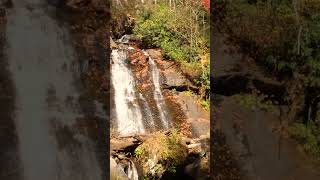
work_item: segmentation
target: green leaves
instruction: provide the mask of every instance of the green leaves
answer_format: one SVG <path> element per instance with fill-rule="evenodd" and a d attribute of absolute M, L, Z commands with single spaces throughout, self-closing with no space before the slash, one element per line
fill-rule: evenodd
<path fill-rule="evenodd" d="M 271 69 L 276 74 L 285 77 L 289 77 L 296 73 L 306 77 L 307 81 L 305 81 L 306 85 L 319 86 L 318 80 L 320 77 L 319 69 L 320 57 L 320 10 L 320 1 L 314 0 L 301 0 L 297 6 L 293 6 L 291 0 L 265 1 L 261 0 L 257 0 L 248 4 L 248 1 L 239 1 L 228 4 L 226 16 L 224 20 L 228 27 L 227 31 L 239 44 L 243 51 Z"/>
<path fill-rule="evenodd" d="M 300 123 L 296 123 L 291 126 L 289 130 L 291 136 L 301 143 L 305 151 L 314 155 L 319 159 L 320 157 L 320 141 L 319 137 L 320 133 L 319 129 L 315 123 L 311 122 L 307 125 L 305 125 Z"/>
<path fill-rule="evenodd" d="M 143 41 L 144 47 L 160 47 L 163 51 L 166 58 L 176 61 L 191 68 L 193 73 L 197 73 L 193 80 L 197 86 L 203 89 L 206 94 L 201 96 L 208 98 L 210 87 L 210 55 L 209 40 L 210 36 L 207 24 L 209 14 L 204 8 L 200 0 L 192 3 L 188 1 L 177 3 L 174 9 L 164 2 L 159 2 L 159 5 L 154 5 L 149 7 L 145 7 L 138 15 L 136 27 L 134 29 L 134 34 Z"/>

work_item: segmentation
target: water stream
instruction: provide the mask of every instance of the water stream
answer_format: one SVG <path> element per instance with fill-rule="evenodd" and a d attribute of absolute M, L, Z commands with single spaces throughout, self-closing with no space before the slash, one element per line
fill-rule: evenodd
<path fill-rule="evenodd" d="M 121 48 L 113 49 L 111 55 L 111 81 L 113 89 L 114 114 L 112 116 L 112 128 L 116 130 L 116 134 L 124 136 L 136 134 L 142 134 L 154 131 L 160 127 L 162 129 L 168 129 L 170 126 L 170 122 L 165 101 L 161 91 L 160 73 L 156 63 L 149 55 L 146 51 L 142 51 L 144 56 L 148 57 L 148 64 L 147 65 L 149 69 L 151 83 L 148 90 L 150 94 L 147 95 L 137 90 L 137 83 L 134 75 L 130 67 L 128 56 L 129 52 L 134 50 L 134 48 L 127 45 L 129 37 L 125 35 L 117 41 L 121 46 Z M 127 165 L 128 168 L 126 173 L 129 179 L 134 180 L 138 180 L 139 178 L 137 169 L 133 161 L 129 161 Z M 155 106 L 150 105 L 150 101 L 155 102 Z M 161 124 L 158 126 L 155 124 Z M 149 89 L 153 91 L 149 91 Z"/>
<path fill-rule="evenodd" d="M 129 179 L 134 180 L 139 180 L 139 177 L 136 166 L 135 166 L 134 162 L 130 161 L 129 164 L 128 171 L 128 175 Z"/>
<path fill-rule="evenodd" d="M 122 135 L 128 135 L 138 133 L 145 133 L 140 105 L 138 103 L 138 98 L 135 91 L 135 82 L 131 72 L 126 63 L 127 59 L 127 52 L 124 50 L 113 50 L 111 54 L 112 62 L 111 74 L 112 84 L 114 88 L 114 92 L 115 108 L 116 115 L 115 115 L 117 123 L 117 132 Z"/>
<path fill-rule="evenodd" d="M 149 64 L 151 68 L 152 77 L 154 88 L 154 98 L 156 102 L 158 110 L 159 110 L 160 118 L 162 122 L 164 130 L 169 128 L 169 126 L 168 116 L 166 116 L 166 107 L 165 103 L 160 87 L 160 75 L 159 70 L 154 60 L 150 57 L 148 53 L 144 51 L 144 53 L 149 59 Z"/>
<path fill-rule="evenodd" d="M 142 105 L 144 110 L 146 114 L 146 119 L 149 123 L 150 125 L 150 129 L 153 128 L 153 130 L 155 126 L 155 122 L 150 108 L 146 100 L 140 92 L 139 95 L 139 96 L 143 103 L 143 105 Z"/>
<path fill-rule="evenodd" d="M 160 72 L 155 62 L 145 50 L 143 53 L 148 59 L 152 83 L 153 97 L 156 104 L 156 112 L 153 110 L 143 94 L 136 89 L 137 84 L 129 65 L 128 55 L 129 51 L 135 49 L 124 44 L 128 43 L 128 39 L 126 35 L 117 41 L 125 45 L 120 49 L 113 49 L 111 55 L 111 73 L 112 85 L 114 90 L 113 94 L 115 111 L 113 122 L 116 132 L 122 135 L 142 134 L 148 132 L 153 131 L 156 127 L 155 119 L 161 119 L 161 129 L 168 129 L 170 126 L 168 115 L 164 98 L 161 91 L 160 80 Z"/>

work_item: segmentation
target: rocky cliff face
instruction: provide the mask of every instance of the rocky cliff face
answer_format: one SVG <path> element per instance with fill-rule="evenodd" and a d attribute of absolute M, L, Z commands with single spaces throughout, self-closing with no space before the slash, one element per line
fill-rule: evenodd
<path fill-rule="evenodd" d="M 148 104 L 154 121 L 154 126 L 150 127 L 145 124 L 146 133 L 142 134 L 123 137 L 112 136 L 111 141 L 111 156 L 115 159 L 119 166 L 125 169 L 130 168 L 131 161 L 137 162 L 137 171 L 140 175 L 144 175 L 148 174 L 152 176 L 163 177 L 164 179 L 189 177 L 195 178 L 203 178 L 207 177 L 209 169 L 209 127 L 209 112 L 205 110 L 197 101 L 196 95 L 192 94 L 188 94 L 188 87 L 191 83 L 183 74 L 179 68 L 179 65 L 171 61 L 165 60 L 160 49 L 141 49 L 140 44 L 130 40 L 118 44 L 111 39 L 110 40 L 113 49 L 125 49 L 129 52 L 127 58 L 124 58 L 125 65 L 132 73 L 134 80 L 136 93 L 144 97 L 143 103 Z M 172 127 L 178 130 L 183 140 L 178 144 L 186 149 L 187 154 L 183 158 L 183 160 L 176 165 L 176 173 L 169 172 L 161 162 L 166 161 L 161 159 L 149 150 L 143 148 L 154 146 L 149 143 L 156 141 L 154 134 L 160 131 L 156 137 L 163 137 L 161 141 L 166 141 L 166 137 L 170 138 L 170 131 L 164 129 L 158 105 L 156 90 L 155 80 L 158 81 L 163 98 L 166 104 L 167 110 Z M 144 162 L 135 155 L 141 151 L 136 147 L 141 147 L 148 153 L 150 157 L 144 157 Z M 163 168 L 157 172 L 154 169 L 159 167 Z M 138 97 L 134 102 L 141 101 Z M 123 42 L 125 38 L 121 38 L 121 42 Z M 159 73 L 155 73 L 155 67 Z M 156 144 L 161 146 L 163 142 Z M 163 144 L 164 148 L 167 144 Z M 144 121 L 149 121 L 145 118 Z M 131 170 L 126 172 L 128 174 Z"/>

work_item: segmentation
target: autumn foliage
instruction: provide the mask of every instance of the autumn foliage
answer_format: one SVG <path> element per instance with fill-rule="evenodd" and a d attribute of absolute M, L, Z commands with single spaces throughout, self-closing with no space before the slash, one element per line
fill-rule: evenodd
<path fill-rule="evenodd" d="M 210 9 L 210 0 L 202 0 L 202 2 L 205 8 L 209 11 Z"/>

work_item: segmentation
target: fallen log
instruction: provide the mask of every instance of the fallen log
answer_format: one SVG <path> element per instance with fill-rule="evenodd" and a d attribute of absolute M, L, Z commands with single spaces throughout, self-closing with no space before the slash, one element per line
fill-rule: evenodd
<path fill-rule="evenodd" d="M 111 137 L 110 142 L 110 151 L 121 152 L 133 152 L 136 147 L 137 147 L 149 138 L 153 136 L 153 134 L 136 134 L 134 135 Z M 158 131 L 168 136 L 171 134 L 171 131 Z"/>

